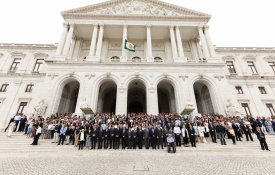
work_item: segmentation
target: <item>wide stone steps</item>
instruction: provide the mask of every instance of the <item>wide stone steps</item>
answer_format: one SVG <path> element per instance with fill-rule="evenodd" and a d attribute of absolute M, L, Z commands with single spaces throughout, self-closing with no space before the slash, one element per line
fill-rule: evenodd
<path fill-rule="evenodd" d="M 74 151 L 78 151 L 78 149 L 72 145 L 58 145 L 55 143 L 50 143 L 53 141 L 50 139 L 39 139 L 39 145 L 35 146 L 30 145 L 34 139 L 30 138 L 26 138 L 26 136 L 21 133 L 13 133 L 11 137 L 7 137 L 5 133 L 0 133 L 0 138 L 1 142 L 0 147 L 0 153 L 9 152 L 47 152 Z M 243 137 L 243 141 L 239 142 L 235 145 L 232 144 L 232 140 L 226 139 L 227 145 L 221 145 L 220 142 L 216 143 L 208 142 L 210 143 L 197 143 L 197 148 L 187 147 L 177 147 L 177 151 L 198 151 L 205 152 L 203 151 L 224 152 L 228 152 L 237 151 L 241 153 L 248 150 L 254 154 L 261 154 L 262 150 L 260 149 L 260 145 L 257 139 L 255 134 L 254 136 L 253 134 L 254 142 L 247 142 Z M 266 135 L 267 142 L 270 149 L 273 150 L 275 149 L 275 135 Z M 142 150 L 137 149 L 135 150 L 125 150 L 128 151 L 136 151 L 145 152 L 149 150 L 142 149 Z M 92 150 L 95 151 L 105 151 L 103 150 Z M 165 147 L 163 151 L 167 151 Z M 151 149 L 148 151 L 156 151 Z M 126 151 L 120 149 L 119 151 Z M 109 150 L 104 150 L 107 151 Z"/>

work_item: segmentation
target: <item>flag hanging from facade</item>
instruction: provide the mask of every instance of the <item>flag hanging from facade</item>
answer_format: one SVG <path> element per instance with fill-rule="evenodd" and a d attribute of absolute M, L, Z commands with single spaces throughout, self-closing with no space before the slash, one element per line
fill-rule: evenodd
<path fill-rule="evenodd" d="M 135 52 L 135 49 L 136 45 L 132 43 L 128 42 L 128 40 L 125 40 L 125 49 L 127 49 L 127 50 Z"/>

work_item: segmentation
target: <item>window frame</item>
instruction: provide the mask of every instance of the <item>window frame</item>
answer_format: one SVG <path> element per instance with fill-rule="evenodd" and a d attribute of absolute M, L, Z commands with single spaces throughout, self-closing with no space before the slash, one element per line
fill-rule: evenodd
<path fill-rule="evenodd" d="M 28 104 L 28 102 L 20 102 L 19 106 L 17 110 L 17 114 L 23 114 L 25 108 Z"/>
<path fill-rule="evenodd" d="M 258 74 L 257 68 L 256 67 L 254 63 L 254 61 L 247 61 L 248 66 L 250 69 L 252 74 Z"/>
<path fill-rule="evenodd" d="M 7 83 L 5 83 L 1 85 L 0 92 L 7 92 L 7 87 L 10 85 Z"/>
<path fill-rule="evenodd" d="M 274 74 L 275 74 L 275 61 L 269 61 L 268 63 L 271 68 L 272 69 Z"/>
<path fill-rule="evenodd" d="M 244 94 L 243 90 L 241 86 L 235 86 L 235 88 L 237 92 L 237 94 Z"/>
<path fill-rule="evenodd" d="M 132 62 L 141 62 L 142 59 L 140 57 L 136 56 L 132 58 Z"/>
<path fill-rule="evenodd" d="M 266 106 L 270 112 L 271 116 L 275 116 L 275 110 L 272 103 L 266 103 Z"/>
<path fill-rule="evenodd" d="M 14 71 L 12 72 L 18 71 L 16 70 L 20 67 L 18 66 L 21 62 L 22 58 L 16 58 L 18 57 L 14 58 L 9 70 L 10 71 Z"/>
<path fill-rule="evenodd" d="M 258 87 L 258 88 L 261 94 L 263 94 L 263 95 L 267 94 L 266 89 L 265 91 L 265 87 L 261 86 Z"/>
<path fill-rule="evenodd" d="M 234 63 L 233 61 L 226 61 L 226 63 L 228 70 L 230 74 L 236 74 L 237 73 L 235 68 Z"/>
<path fill-rule="evenodd" d="M 154 57 L 154 62 L 158 63 L 162 63 L 163 61 L 164 60 L 160 57 Z"/>
<path fill-rule="evenodd" d="M 44 59 L 42 58 L 37 58 L 33 69 L 33 72 L 39 72 L 40 69 L 42 64 L 43 66 L 44 62 Z M 36 70 L 37 65 L 38 67 Z M 41 62 L 38 61 L 43 61 Z"/>
<path fill-rule="evenodd" d="M 110 61 L 113 62 L 120 62 L 120 58 L 118 56 L 114 56 L 110 58 Z"/>
<path fill-rule="evenodd" d="M 247 117 L 251 117 L 252 115 L 251 111 L 249 107 L 248 103 L 241 103 L 241 105 L 245 112 Z"/>
<path fill-rule="evenodd" d="M 32 91 L 34 84 L 32 83 L 28 84 L 27 85 L 25 91 L 26 92 L 32 92 Z"/>

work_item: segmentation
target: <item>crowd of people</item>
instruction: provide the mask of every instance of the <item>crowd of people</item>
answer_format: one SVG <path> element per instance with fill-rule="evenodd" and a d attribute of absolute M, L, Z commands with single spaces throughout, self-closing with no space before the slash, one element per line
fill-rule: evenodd
<path fill-rule="evenodd" d="M 28 137 L 33 137 L 33 141 L 32 145 L 37 145 L 39 138 L 44 139 L 52 139 L 52 144 L 63 145 L 73 145 L 79 149 L 144 149 L 164 149 L 167 145 L 167 141 L 172 140 L 167 137 L 174 137 L 176 147 L 185 146 L 189 146 L 196 147 L 198 142 L 205 143 L 210 142 L 217 143 L 218 138 L 223 146 L 227 144 L 225 138 L 231 139 L 234 145 L 238 141 L 254 141 L 251 134 L 255 133 L 263 150 L 269 150 L 265 138 L 265 133 L 274 134 L 275 126 L 275 118 L 269 118 L 259 117 L 255 118 L 225 117 L 221 115 L 205 115 L 201 117 L 195 117 L 191 119 L 187 116 L 174 114 L 168 114 L 150 115 L 142 113 L 133 113 L 126 115 L 116 115 L 108 113 L 95 114 L 88 118 L 82 117 L 73 114 L 65 113 L 63 114 L 54 114 L 47 118 L 38 117 L 32 116 L 28 118 L 22 114 L 18 114 L 11 119 L 5 131 L 8 131 L 8 136 L 15 131 L 22 131 Z"/>

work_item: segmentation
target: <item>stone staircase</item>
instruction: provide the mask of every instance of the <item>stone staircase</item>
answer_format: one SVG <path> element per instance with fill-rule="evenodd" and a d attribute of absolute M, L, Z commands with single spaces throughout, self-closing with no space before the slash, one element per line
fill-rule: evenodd
<path fill-rule="evenodd" d="M 0 132 L 0 138 L 1 142 L 0 147 L 0 153 L 11 153 L 42 152 L 71 152 L 78 151 L 78 149 L 71 145 L 59 145 L 59 146 L 55 143 L 50 143 L 53 141 L 49 139 L 39 139 L 39 145 L 36 146 L 30 145 L 34 139 L 28 138 L 21 132 L 12 133 L 12 137 L 7 137 L 7 133 Z M 235 145 L 233 145 L 231 140 L 226 139 L 227 145 L 221 145 L 218 139 L 218 143 L 213 143 L 209 141 L 208 143 L 197 143 L 197 148 L 187 147 L 177 147 L 177 152 L 185 151 L 204 152 L 230 153 L 231 152 L 238 152 L 241 154 L 246 154 L 249 152 L 253 154 L 261 154 L 262 152 L 259 142 L 253 133 L 254 142 L 247 142 L 245 138 L 241 139 L 244 141 L 239 142 Z M 275 151 L 275 135 L 266 135 L 267 143 L 271 152 Z M 135 150 L 127 150 L 130 151 L 136 151 L 147 152 L 149 151 L 144 149 L 142 150 L 137 149 Z M 126 151 L 121 149 L 115 151 Z M 166 147 L 165 149 L 161 151 L 166 151 Z M 97 150 L 102 152 L 103 150 Z"/>

